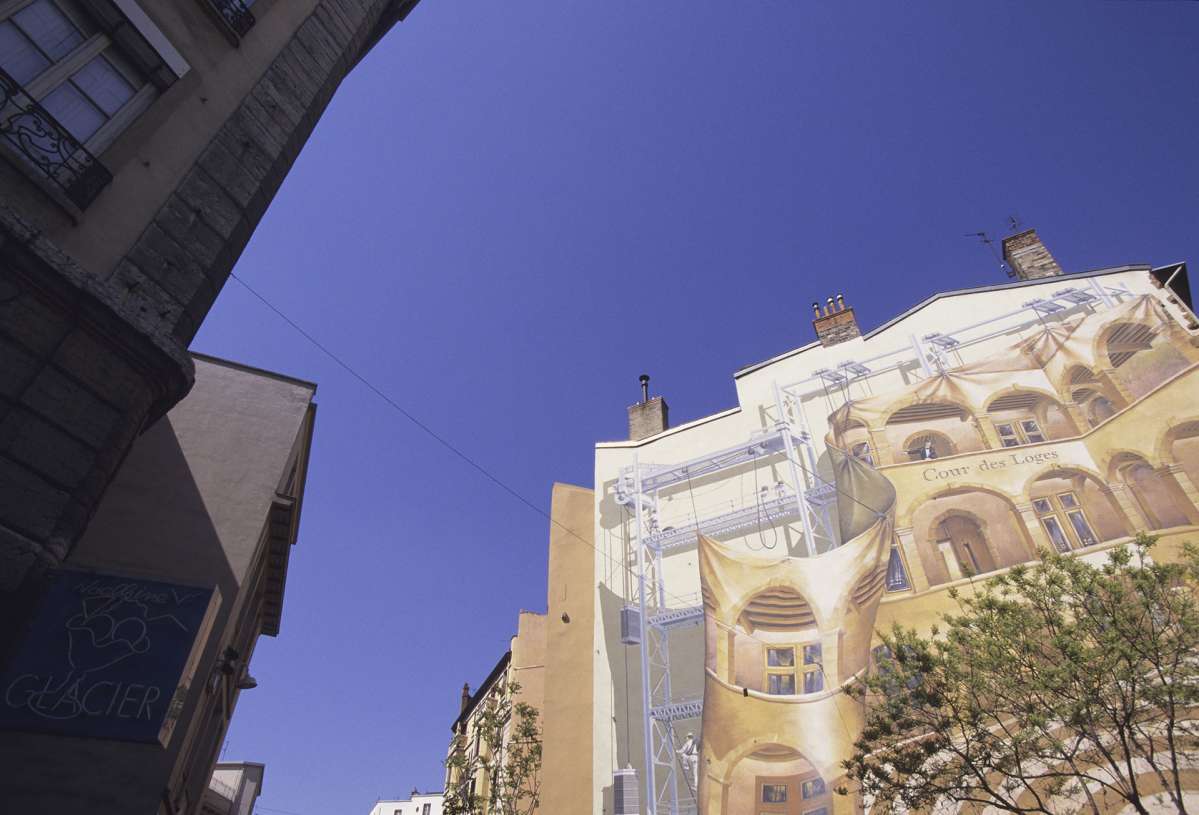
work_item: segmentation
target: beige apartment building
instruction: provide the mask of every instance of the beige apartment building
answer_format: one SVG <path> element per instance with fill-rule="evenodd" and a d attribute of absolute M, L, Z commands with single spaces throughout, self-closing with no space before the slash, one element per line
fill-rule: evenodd
<path fill-rule="evenodd" d="M 861 811 L 862 801 L 835 795 L 863 713 L 843 688 L 870 666 L 879 631 L 897 621 L 926 631 L 950 605 L 948 590 L 1035 558 L 1047 548 L 1094 560 L 1144 530 L 1161 536 L 1155 557 L 1167 558 L 1199 531 L 1199 416 L 1193 399 L 1199 382 L 1199 324 L 1191 310 L 1185 265 L 1128 264 L 1067 275 L 1033 230 L 1003 241 L 1011 282 L 936 294 L 864 333 L 841 294 L 812 305 L 815 341 L 735 372 L 737 404 L 719 413 L 670 428 L 664 399 L 648 392 L 629 411 L 630 439 L 597 444 L 593 487 L 555 486 L 550 540 L 545 685 L 545 810 L 553 813 L 823 815 Z"/>
<path fill-rule="evenodd" d="M 464 767 L 447 766 L 444 797 L 461 801 L 472 801 L 477 812 L 492 812 L 496 790 L 492 789 L 492 779 L 481 763 L 499 766 L 504 765 L 510 730 L 506 725 L 499 744 L 491 743 L 480 725 L 480 717 L 485 711 L 497 709 L 514 711 L 517 704 L 526 703 L 540 711 L 545 705 L 546 615 L 522 610 L 519 614 L 517 633 L 511 639 L 509 649 L 472 694 L 469 683 L 462 688 L 459 714 L 451 726 L 452 735 L 447 753 L 447 765 L 451 757 L 458 756 L 465 759 Z M 550 811 L 541 806 L 536 811 Z"/>
<path fill-rule="evenodd" d="M 2 0 L 0 8 L 0 596 L 6 613 L 20 613 L 41 590 L 35 575 L 60 565 L 80 540 L 134 439 L 188 393 L 195 377 L 187 347 L 289 169 L 343 78 L 392 25 L 407 15 L 417 0 Z"/>

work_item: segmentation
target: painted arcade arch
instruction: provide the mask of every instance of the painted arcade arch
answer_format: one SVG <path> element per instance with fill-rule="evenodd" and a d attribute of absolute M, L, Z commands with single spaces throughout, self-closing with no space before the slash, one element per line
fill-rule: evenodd
<path fill-rule="evenodd" d="M 909 436 L 902 444 L 903 460 L 909 461 L 930 460 L 942 458 L 956 454 L 958 450 L 948 435 L 938 431 L 921 429 Z"/>
<path fill-rule="evenodd" d="M 1095 427 L 1113 416 L 1127 405 L 1119 392 L 1106 375 L 1098 375 L 1085 365 L 1078 364 L 1073 366 L 1066 372 L 1063 390 L 1070 400 L 1079 405 L 1090 426 Z"/>
<path fill-rule="evenodd" d="M 1034 476 L 1027 484 L 1026 491 L 1038 523 L 1054 547 L 1063 552 L 1133 535 L 1136 515 L 1132 507 L 1122 507 L 1111 490 L 1097 474 L 1080 468 L 1053 467 Z"/>
<path fill-rule="evenodd" d="M 917 460 L 909 458 L 907 443 L 917 437 L 923 435 L 934 441 L 951 454 L 981 451 L 988 447 L 978 428 L 973 414 L 968 408 L 949 400 L 911 402 L 895 409 L 887 417 L 880 432 L 889 448 L 896 451 L 896 461 Z"/>
<path fill-rule="evenodd" d="M 991 397 L 986 406 L 988 417 L 995 427 L 1001 444 L 1005 447 L 1075 437 L 1083 430 L 1055 396 L 1043 391 L 1023 388 L 1013 388 Z"/>
<path fill-rule="evenodd" d="M 755 815 L 806 815 L 822 808 L 828 813 L 832 811 L 832 784 L 822 777 L 814 765 L 795 747 L 785 743 L 772 742 L 750 746 L 731 757 L 725 777 L 714 779 L 721 789 L 720 813 L 751 813 Z"/>
<path fill-rule="evenodd" d="M 1175 481 L 1150 464 L 1144 457 L 1133 453 L 1125 452 L 1114 457 L 1110 466 L 1110 480 L 1121 483 L 1135 502 L 1146 523 L 1147 530 L 1165 529 L 1185 525 L 1189 522 L 1185 505 L 1186 497 L 1182 495 Z"/>
<path fill-rule="evenodd" d="M 1035 551 L 1016 506 L 1009 497 L 997 491 L 979 486 L 960 486 L 936 493 L 912 512 L 912 524 L 917 550 L 930 585 L 937 585 L 973 574 L 983 574 L 1030 560 Z"/>
<path fill-rule="evenodd" d="M 712 616 L 707 621 L 709 638 L 727 637 L 729 646 L 729 679 L 738 686 L 774 696 L 798 696 L 823 690 L 823 664 L 820 635 L 812 607 L 796 589 L 790 586 L 773 586 L 758 591 L 743 604 L 736 617 L 736 623 L 724 630 L 717 630 L 718 625 Z M 710 661 L 708 667 L 716 671 L 716 665 Z"/>
<path fill-rule="evenodd" d="M 862 421 L 853 420 L 840 430 L 838 438 L 841 448 L 856 458 L 873 466 L 875 462 L 874 455 L 874 445 L 868 428 Z"/>
<path fill-rule="evenodd" d="M 1189 366 L 1189 359 L 1170 340 L 1163 326 L 1134 321 L 1119 321 L 1105 328 L 1096 339 L 1098 348 L 1096 358 L 1104 360 L 1134 399 L 1140 397 Z"/>
<path fill-rule="evenodd" d="M 1116 403 L 1103 394 L 1094 393 L 1087 396 L 1080 404 L 1091 427 L 1096 427 L 1119 412 Z"/>
<path fill-rule="evenodd" d="M 1159 458 L 1179 467 L 1192 484 L 1199 485 L 1199 419 L 1192 419 L 1175 425 L 1166 432 L 1158 446 Z"/>

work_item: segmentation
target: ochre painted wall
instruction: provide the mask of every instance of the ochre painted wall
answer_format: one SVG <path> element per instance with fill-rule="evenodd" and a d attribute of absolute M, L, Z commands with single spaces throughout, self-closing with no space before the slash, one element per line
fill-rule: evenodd
<path fill-rule="evenodd" d="M 551 510 L 546 627 L 546 662 L 543 718 L 544 722 L 541 812 L 562 815 L 590 812 L 596 781 L 593 775 L 593 704 L 595 596 L 596 579 L 592 532 L 594 524 L 594 493 L 587 488 L 558 483 L 553 486 Z"/>

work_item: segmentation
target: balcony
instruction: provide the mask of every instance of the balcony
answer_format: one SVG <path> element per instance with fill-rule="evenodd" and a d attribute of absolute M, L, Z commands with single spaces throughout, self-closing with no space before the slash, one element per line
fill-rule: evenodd
<path fill-rule="evenodd" d="M 255 17 L 244 0 L 203 0 L 207 5 L 238 39 L 244 38 L 257 21 Z"/>
<path fill-rule="evenodd" d="M 86 209 L 112 179 L 112 175 L 91 153 L 45 110 L 8 74 L 0 68 L 0 134 L 3 146 L 18 159 L 21 167 L 38 181 L 47 180 L 52 183 L 51 193 L 60 193 L 78 210 Z"/>

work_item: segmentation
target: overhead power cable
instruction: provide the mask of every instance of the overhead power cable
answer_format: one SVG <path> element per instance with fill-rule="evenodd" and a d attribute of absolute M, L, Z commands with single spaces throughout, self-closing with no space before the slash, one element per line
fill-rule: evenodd
<path fill-rule="evenodd" d="M 550 514 L 492 473 L 477 461 L 403 407 L 312 335 L 259 292 L 234 273 L 231 277 L 270 310 L 313 345 L 317 349 L 413 424 L 505 492 L 564 532 L 590 548 L 619 568 L 626 568 L 626 563 L 604 552 L 580 535 L 554 518 Z M 663 589 L 673 600 L 688 606 L 688 601 Z"/>
<path fill-rule="evenodd" d="M 229 275 L 252 295 L 322 353 L 415 426 L 508 494 L 546 520 L 552 525 L 582 543 L 620 569 L 627 568 L 627 563 L 612 556 L 596 547 L 593 543 L 557 520 L 548 512 L 524 496 L 393 399 L 315 337 L 234 272 Z M 692 606 L 692 602 L 658 585 L 661 592 L 684 607 Z M 800 460 L 797 465 L 815 479 L 832 485 L 834 489 L 843 492 L 834 482 L 829 482 L 808 470 Z M 766 642 L 748 632 L 737 632 L 761 643 Z M 878 512 L 846 492 L 847 496 L 873 511 Z M 733 629 L 712 617 L 718 626 Z M 695 523 L 699 534 L 698 516 Z M 690 476 L 687 483 L 690 489 Z M 694 496 L 692 496 L 694 514 Z"/>

